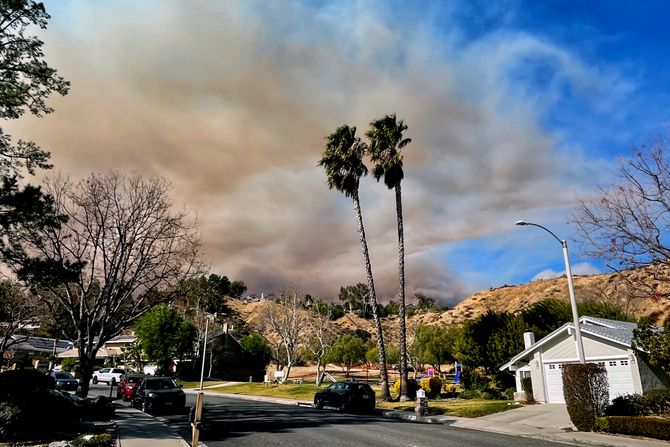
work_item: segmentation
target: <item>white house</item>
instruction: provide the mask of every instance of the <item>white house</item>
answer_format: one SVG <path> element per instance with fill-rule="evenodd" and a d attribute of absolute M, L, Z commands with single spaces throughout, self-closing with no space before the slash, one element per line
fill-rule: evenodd
<path fill-rule="evenodd" d="M 670 378 L 660 370 L 647 364 L 642 353 L 632 348 L 633 330 L 638 326 L 634 323 L 584 316 L 579 319 L 586 361 L 590 363 L 600 363 L 607 369 L 609 382 L 610 400 L 620 395 L 639 393 L 652 389 L 666 388 L 670 387 Z M 529 332 L 524 334 L 525 349 L 500 368 L 500 370 L 508 370 L 515 373 L 517 391 L 522 392 L 521 377 L 531 377 L 534 398 L 539 402 L 548 403 L 564 403 L 562 380 L 562 368 L 565 363 L 578 363 L 574 334 L 574 324 L 567 323 L 535 343 L 533 334 Z"/>

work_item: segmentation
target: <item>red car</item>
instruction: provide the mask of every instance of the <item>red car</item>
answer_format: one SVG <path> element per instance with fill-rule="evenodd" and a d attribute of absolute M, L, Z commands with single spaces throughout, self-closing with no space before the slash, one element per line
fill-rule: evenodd
<path fill-rule="evenodd" d="M 144 379 L 144 375 L 138 374 L 132 374 L 128 375 L 124 374 L 120 376 L 119 382 L 117 386 L 117 398 L 123 399 L 125 401 L 130 401 L 133 397 L 133 392 L 135 387 Z"/>

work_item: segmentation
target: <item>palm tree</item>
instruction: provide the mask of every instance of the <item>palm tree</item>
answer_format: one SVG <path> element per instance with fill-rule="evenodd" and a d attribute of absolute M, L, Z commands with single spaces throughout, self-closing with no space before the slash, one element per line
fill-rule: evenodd
<path fill-rule="evenodd" d="M 369 172 L 363 162 L 366 146 L 356 135 L 356 128 L 344 125 L 337 128 L 333 133 L 326 137 L 327 142 L 323 156 L 319 163 L 325 169 L 330 189 L 335 189 L 346 196 L 352 198 L 367 278 L 369 293 L 369 300 L 372 310 L 376 331 L 381 383 L 381 400 L 390 400 L 390 395 L 386 365 L 386 358 L 381 321 L 377 311 L 378 307 L 372 271 L 359 200 L 359 180 Z"/>
<path fill-rule="evenodd" d="M 390 189 L 395 188 L 398 238 L 399 286 L 400 353 L 400 401 L 408 401 L 408 390 L 406 318 L 405 285 L 404 246 L 403 215 L 402 211 L 401 182 L 404 176 L 403 167 L 403 156 L 400 151 L 412 140 L 402 136 L 407 127 L 402 120 L 397 121 L 395 113 L 371 122 L 370 129 L 366 134 L 370 141 L 368 152 L 374 165 L 372 172 L 377 182 L 383 177 L 385 185 Z"/>

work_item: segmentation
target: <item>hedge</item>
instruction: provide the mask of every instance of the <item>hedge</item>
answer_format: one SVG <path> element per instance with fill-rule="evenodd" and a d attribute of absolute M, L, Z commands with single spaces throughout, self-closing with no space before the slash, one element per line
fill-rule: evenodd
<path fill-rule="evenodd" d="M 594 431 L 597 416 L 602 416 L 609 401 L 609 389 L 607 372 L 604 366 L 594 363 L 585 364 L 565 364 L 562 371 L 563 385 L 563 391 L 568 413 L 571 421 L 579 431 Z"/>
<path fill-rule="evenodd" d="M 605 410 L 605 415 L 610 416 L 639 416 L 658 415 L 656 416 L 670 415 L 670 390 L 649 390 L 642 395 L 638 394 L 632 394 L 616 397 L 612 402 Z"/>
<path fill-rule="evenodd" d="M 635 416 L 609 416 L 597 418 L 596 427 L 599 431 L 615 434 L 642 436 L 650 437 L 663 440 L 670 440 L 670 419 L 666 418 Z"/>

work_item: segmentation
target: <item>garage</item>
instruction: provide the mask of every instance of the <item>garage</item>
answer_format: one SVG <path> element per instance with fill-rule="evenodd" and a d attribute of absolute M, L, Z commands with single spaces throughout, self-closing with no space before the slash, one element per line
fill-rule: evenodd
<path fill-rule="evenodd" d="M 608 375 L 610 399 L 611 400 L 618 396 L 635 393 L 633 385 L 633 377 L 628 358 L 621 358 L 596 362 L 606 368 Z M 545 367 L 545 376 L 547 391 L 547 403 L 565 403 L 563 395 L 562 378 L 562 363 L 548 363 L 544 365 Z"/>

